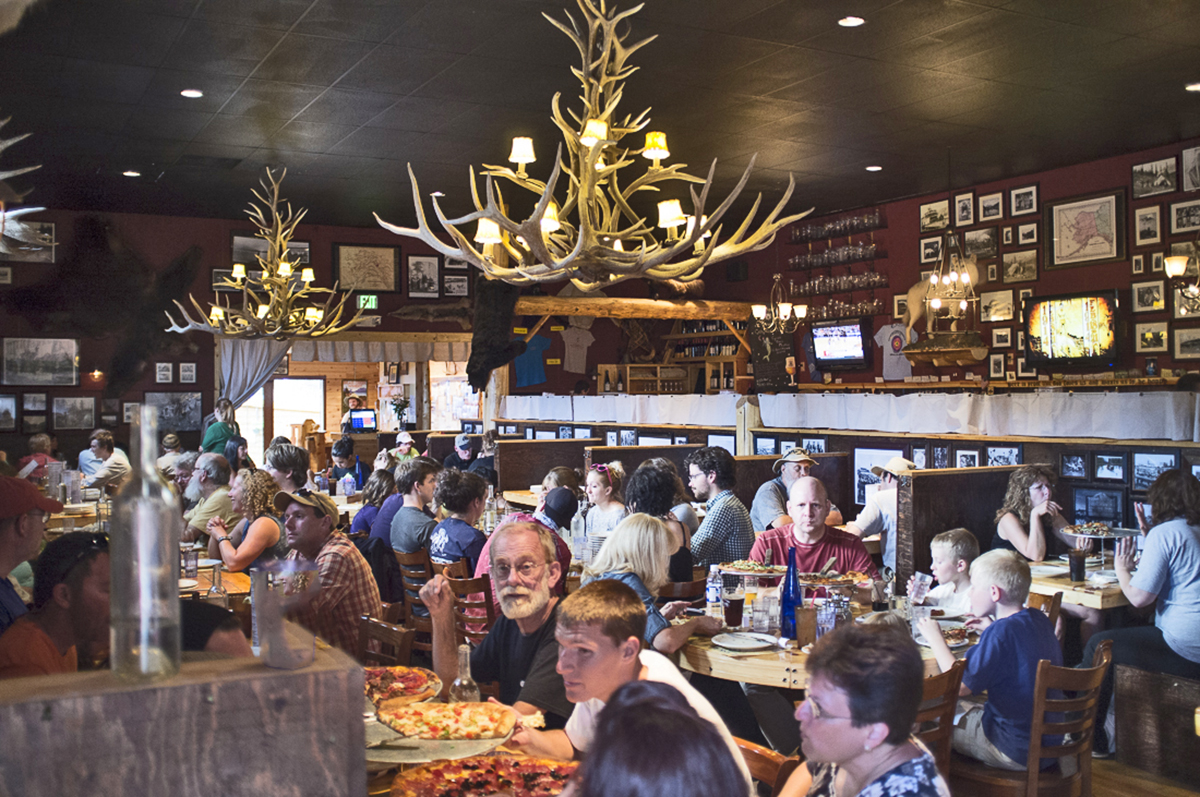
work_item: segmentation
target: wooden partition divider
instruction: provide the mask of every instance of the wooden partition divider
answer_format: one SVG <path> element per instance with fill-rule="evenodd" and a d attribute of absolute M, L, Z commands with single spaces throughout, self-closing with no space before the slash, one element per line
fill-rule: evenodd
<path fill-rule="evenodd" d="M 500 491 L 509 490 L 528 490 L 531 485 L 540 484 L 550 469 L 560 466 L 583 468 L 585 460 L 585 449 L 604 441 L 594 438 L 536 440 L 520 439 L 511 440 L 505 439 L 498 440 L 495 462 Z"/>
<path fill-rule="evenodd" d="M 995 513 L 1002 506 L 1010 474 L 1021 467 L 1020 465 L 972 468 L 920 470 L 900 479 L 897 498 L 898 509 L 896 570 L 899 593 L 914 572 L 929 572 L 931 563 L 930 543 L 936 535 L 954 528 L 966 528 L 976 536 L 982 553 L 990 548 L 995 526 Z"/>
<path fill-rule="evenodd" d="M 593 464 L 620 461 L 624 467 L 627 477 L 646 459 L 661 457 L 671 461 L 676 467 L 685 486 L 687 481 L 687 469 L 683 462 L 690 453 L 699 449 L 703 445 L 651 446 L 598 446 L 590 447 L 585 450 L 585 468 L 590 468 Z"/>
<path fill-rule="evenodd" d="M 441 463 L 453 452 L 455 447 L 454 442 L 459 432 L 444 432 L 439 431 L 429 433 L 426 438 L 426 443 L 430 457 Z M 469 434 L 471 448 L 478 454 L 482 446 L 482 434 Z"/>
<path fill-rule="evenodd" d="M 850 464 L 848 455 L 843 452 L 811 455 L 819 463 L 812 471 L 813 476 L 820 479 L 826 488 L 829 500 L 848 516 L 846 521 L 854 518 L 853 509 L 845 502 L 850 494 Z M 736 478 L 735 494 L 749 510 L 757 491 L 762 484 L 776 477 L 772 464 L 780 458 L 773 455 L 735 456 Z"/>
<path fill-rule="evenodd" d="M 458 433 L 448 430 L 408 430 L 414 441 L 413 450 L 419 453 L 425 450 L 428 437 L 433 434 L 448 434 L 452 436 Z M 380 432 L 377 436 L 380 448 L 386 448 L 390 449 L 395 447 L 398 433 L 394 432 Z"/>

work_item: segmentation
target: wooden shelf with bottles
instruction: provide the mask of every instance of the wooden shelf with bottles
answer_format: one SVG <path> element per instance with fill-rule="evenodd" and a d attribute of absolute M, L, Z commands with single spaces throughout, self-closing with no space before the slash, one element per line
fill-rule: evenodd
<path fill-rule="evenodd" d="M 731 321 L 721 319 L 676 321 L 671 332 L 662 338 L 669 342 L 664 353 L 664 364 L 688 364 L 703 368 L 703 377 L 706 394 L 715 394 L 724 391 L 748 392 L 754 378 L 747 373 L 750 356 L 746 341 L 748 321 Z"/>
<path fill-rule="evenodd" d="M 646 364 L 602 364 L 597 366 L 597 377 L 601 393 L 625 393 L 633 395 L 661 395 L 684 394 L 692 392 L 696 378 L 702 366 L 683 364 L 667 364 L 650 363 Z"/>

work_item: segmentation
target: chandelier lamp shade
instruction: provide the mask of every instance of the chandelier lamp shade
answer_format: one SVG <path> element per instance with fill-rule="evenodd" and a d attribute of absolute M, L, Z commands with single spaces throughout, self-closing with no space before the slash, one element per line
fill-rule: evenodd
<path fill-rule="evenodd" d="M 1196 263 L 1200 261 L 1200 233 L 1191 244 L 1193 253 L 1172 255 L 1164 258 L 1164 269 L 1168 278 L 1177 289 L 1178 305 L 1177 311 L 1180 316 L 1191 316 L 1200 315 L 1200 269 L 1196 269 Z M 1191 264 L 1196 279 L 1189 282 L 1185 279 Z"/>
<path fill-rule="evenodd" d="M 775 273 L 773 277 L 773 283 L 770 294 L 770 301 L 769 305 L 757 304 L 751 305 L 751 314 L 760 328 L 769 333 L 794 333 L 807 318 L 808 306 L 804 304 L 797 305 L 785 300 L 791 297 L 783 287 L 781 274 Z"/>

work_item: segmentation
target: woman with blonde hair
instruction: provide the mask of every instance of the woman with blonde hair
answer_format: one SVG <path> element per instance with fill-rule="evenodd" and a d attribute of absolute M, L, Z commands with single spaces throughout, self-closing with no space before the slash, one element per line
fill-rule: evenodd
<path fill-rule="evenodd" d="M 705 616 L 694 617 L 679 625 L 671 625 L 670 621 L 689 605 L 685 602 L 672 602 L 660 611 L 656 604 L 657 591 L 668 582 L 668 563 L 676 543 L 662 520 L 643 513 L 635 513 L 621 521 L 608 537 L 591 565 L 584 570 L 582 584 L 601 579 L 612 579 L 622 582 L 634 590 L 646 606 L 647 618 L 645 641 L 654 649 L 665 654 L 673 653 L 685 644 L 691 635 L 697 633 L 711 636 L 722 631 L 722 620 Z"/>
<path fill-rule="evenodd" d="M 592 507 L 588 510 L 585 521 L 587 541 L 593 558 L 595 557 L 611 532 L 627 515 L 626 509 L 621 500 L 621 489 L 625 476 L 624 468 L 621 462 L 614 461 L 609 463 L 593 464 L 588 470 L 585 481 L 585 493 Z"/>
<path fill-rule="evenodd" d="M 234 405 L 228 398 L 219 398 L 214 411 L 215 420 L 206 429 L 200 449 L 201 453 L 214 453 L 223 454 L 226 444 L 230 437 L 240 434 L 240 429 L 235 419 Z"/>
<path fill-rule="evenodd" d="M 285 557 L 289 550 L 282 524 L 274 514 L 273 499 L 278 490 L 275 480 L 264 470 L 243 469 L 239 471 L 229 492 L 229 497 L 234 511 L 240 513 L 243 518 L 230 533 L 223 518 L 217 517 L 208 522 L 206 530 L 210 536 L 208 554 L 210 558 L 221 559 L 229 571 L 237 572 Z"/>

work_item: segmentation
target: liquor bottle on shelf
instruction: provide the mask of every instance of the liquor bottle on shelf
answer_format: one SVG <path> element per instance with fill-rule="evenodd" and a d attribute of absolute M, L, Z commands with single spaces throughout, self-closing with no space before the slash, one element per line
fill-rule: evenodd
<path fill-rule="evenodd" d="M 625 392 L 625 388 L 622 377 L 619 371 L 618 371 L 616 387 L 616 391 L 619 393 Z"/>
<path fill-rule="evenodd" d="M 605 371 L 605 376 L 603 388 L 604 392 L 607 393 L 612 391 L 610 376 L 609 372 Z"/>
<path fill-rule="evenodd" d="M 710 382 L 710 386 L 712 390 L 719 390 L 720 386 L 719 379 L 717 371 L 713 370 Z"/>
<path fill-rule="evenodd" d="M 451 684 L 449 692 L 449 702 L 453 703 L 462 702 L 469 702 L 473 703 L 480 702 L 481 698 L 480 690 L 476 682 L 471 678 L 470 646 L 465 643 L 458 646 L 458 676 Z"/>

